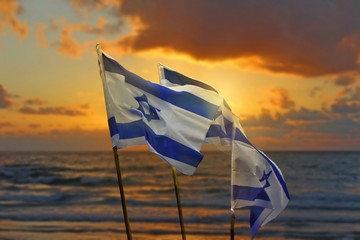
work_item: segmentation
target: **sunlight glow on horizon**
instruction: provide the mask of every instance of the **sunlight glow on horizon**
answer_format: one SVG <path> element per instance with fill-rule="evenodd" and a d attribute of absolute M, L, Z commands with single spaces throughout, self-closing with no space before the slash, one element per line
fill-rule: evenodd
<path fill-rule="evenodd" d="M 118 5 L 105 1 L 98 5 L 87 5 L 84 1 L 74 2 L 59 1 L 55 3 L 13 1 L 22 11 L 1 8 L 0 13 L 13 18 L 18 25 L 4 21 L 0 26 L 0 63 L 2 67 L 0 73 L 0 150 L 24 141 L 30 150 L 32 141 L 38 143 L 37 148 L 41 148 L 42 141 L 66 141 L 74 138 L 73 134 L 78 134 L 83 148 L 85 144 L 104 147 L 108 133 L 105 106 L 94 43 L 100 42 L 104 50 L 116 59 L 127 69 L 149 81 L 159 83 L 157 64 L 161 63 L 187 76 L 211 85 L 226 99 L 235 114 L 240 118 L 246 133 L 264 149 L 317 148 L 331 148 L 334 144 L 344 149 L 358 149 L 355 143 L 360 140 L 359 127 L 359 115 L 360 103 L 357 97 L 360 93 L 359 75 L 351 64 L 346 65 L 321 58 L 327 54 L 340 54 L 346 60 L 353 59 L 344 54 L 352 53 L 358 54 L 356 42 L 339 29 L 337 33 L 346 39 L 346 43 L 337 43 L 343 48 L 325 52 L 321 45 L 301 30 L 286 32 L 288 28 L 281 29 L 283 35 L 295 42 L 294 36 L 304 36 L 304 46 L 298 46 L 309 50 L 300 52 L 278 35 L 272 35 L 271 39 L 251 38 L 251 34 L 260 34 L 257 24 L 251 29 L 244 29 L 246 35 L 241 35 L 238 28 L 225 43 L 216 44 L 217 33 L 205 28 L 201 30 L 204 36 L 214 36 L 204 41 L 196 29 L 183 27 L 187 23 L 174 21 L 174 29 L 164 21 L 152 26 L 157 20 L 169 17 L 156 15 L 158 9 L 137 9 L 133 2 L 124 0 Z M 159 24 L 170 33 L 167 38 L 159 37 Z M 182 38 L 182 32 L 194 34 L 193 39 Z M 317 71 L 313 57 L 322 60 Z M 226 48 L 236 41 L 240 43 L 230 49 Z M 199 12 L 203 17 L 207 20 L 207 12 Z M 274 26 L 278 26 L 275 18 L 270 20 Z M 223 34 L 220 29 L 226 30 L 226 25 L 216 29 Z M 200 20 L 193 26 L 203 26 Z M 312 46 L 317 46 L 317 51 L 310 51 Z M 218 7 L 228 8 L 221 2 Z M 319 27 L 317 34 L 324 34 Z M 59 139 L 50 136 L 54 132 Z M 101 138 L 102 143 L 98 144 L 97 138 Z M 252 19 L 252 15 L 242 17 Z M 194 15 L 189 10 L 189 17 Z M 332 19 L 324 18 L 325 22 Z"/>

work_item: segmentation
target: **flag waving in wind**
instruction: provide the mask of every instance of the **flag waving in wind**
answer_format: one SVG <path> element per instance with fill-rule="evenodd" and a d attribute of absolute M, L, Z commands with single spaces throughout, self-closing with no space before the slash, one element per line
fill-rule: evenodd
<path fill-rule="evenodd" d="M 202 90 L 192 85 L 176 86 L 164 86 L 147 81 L 127 70 L 111 57 L 98 48 L 99 64 L 103 85 L 110 133 L 113 147 L 123 148 L 128 146 L 143 145 L 148 145 L 150 151 L 155 153 L 170 164 L 183 173 L 189 175 L 193 174 L 203 157 L 200 150 L 209 128 L 215 117 L 221 104 L 221 98 L 216 94 L 208 94 L 204 95 Z"/>
<path fill-rule="evenodd" d="M 278 216 L 285 208 L 289 200 L 289 194 L 284 179 L 280 170 L 272 160 L 250 143 L 245 134 L 240 124 L 239 120 L 232 112 L 225 100 L 223 99 L 220 107 L 206 135 L 206 142 L 232 146 L 231 173 L 231 209 L 245 207 L 250 207 L 250 218 L 251 236 L 253 239 L 259 228 Z M 159 65 L 160 81 L 164 86 L 183 86 L 192 85 L 204 91 L 203 95 L 218 93 L 215 89 L 206 84 L 183 75 L 163 65 Z"/>

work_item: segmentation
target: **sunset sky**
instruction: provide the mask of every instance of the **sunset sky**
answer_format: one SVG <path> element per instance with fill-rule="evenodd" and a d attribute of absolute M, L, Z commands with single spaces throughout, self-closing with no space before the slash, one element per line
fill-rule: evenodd
<path fill-rule="evenodd" d="M 98 41 L 104 50 L 118 60 L 123 66 L 146 79 L 158 83 L 157 63 L 161 63 L 188 76 L 210 84 L 224 96 L 235 114 L 239 116 L 245 131 L 254 145 L 264 150 L 360 150 L 360 1 L 278 1 L 264 0 L 252 1 L 230 0 L 225 1 L 205 0 L 184 1 L 122 0 L 0 0 L 0 150 L 110 150 L 111 146 L 107 125 L 104 101 L 95 48 Z"/>

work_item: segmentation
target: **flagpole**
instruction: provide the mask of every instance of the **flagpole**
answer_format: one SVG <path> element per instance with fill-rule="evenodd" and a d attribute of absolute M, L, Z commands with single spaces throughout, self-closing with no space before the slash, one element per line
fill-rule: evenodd
<path fill-rule="evenodd" d="M 182 240 L 186 240 L 186 235 L 185 230 L 183 217 L 182 212 L 181 200 L 180 195 L 178 184 L 177 176 L 177 172 L 176 168 L 172 167 L 173 179 L 175 190 L 177 202 L 178 212 L 180 224 L 182 237 Z"/>
<path fill-rule="evenodd" d="M 235 232 L 234 228 L 235 222 L 235 214 L 233 209 L 231 209 L 230 224 L 231 225 L 230 234 L 231 238 L 229 239 L 234 240 L 235 238 Z"/>
<path fill-rule="evenodd" d="M 132 236 L 131 231 L 130 224 L 128 216 L 126 202 L 125 195 L 123 187 L 122 178 L 120 168 L 119 158 L 117 150 L 117 149 L 116 145 L 113 149 L 114 158 L 116 167 L 117 175 L 118 182 L 120 194 L 122 206 L 124 218 L 126 228 L 127 238 L 128 240 L 132 240 Z"/>

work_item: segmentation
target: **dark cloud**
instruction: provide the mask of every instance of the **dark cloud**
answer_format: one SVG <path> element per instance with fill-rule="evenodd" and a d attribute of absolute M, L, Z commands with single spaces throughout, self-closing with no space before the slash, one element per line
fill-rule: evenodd
<path fill-rule="evenodd" d="M 6 108 L 10 107 L 12 103 L 11 99 L 11 95 L 9 93 L 4 87 L 4 86 L 0 84 L 0 109 L 2 108 Z"/>
<path fill-rule="evenodd" d="M 309 94 L 311 97 L 316 97 L 319 92 L 321 92 L 321 88 L 319 87 L 315 87 L 313 88 L 312 88 Z"/>
<path fill-rule="evenodd" d="M 354 83 L 356 79 L 354 78 L 356 77 L 350 76 L 341 76 L 335 79 L 335 84 L 341 86 L 348 86 Z"/>
<path fill-rule="evenodd" d="M 0 122 L 0 129 L 3 128 L 12 127 L 15 125 L 9 122 Z"/>
<path fill-rule="evenodd" d="M 330 118 L 329 117 L 326 113 L 316 110 L 311 110 L 304 107 L 302 107 L 298 110 L 292 110 L 286 113 L 284 117 L 291 120 L 296 121 L 305 121 L 303 122 L 310 121 L 308 122 L 321 121 L 327 120 Z"/>
<path fill-rule="evenodd" d="M 49 132 L 38 134 L 28 134 L 20 132 L 8 132 L 5 137 L 0 137 L 0 150 L 12 150 L 33 151 L 46 149 L 48 151 L 89 151 L 94 150 L 98 151 L 111 150 L 111 142 L 108 129 L 98 130 L 70 129 L 71 130 L 54 130 Z"/>
<path fill-rule="evenodd" d="M 33 98 L 25 100 L 25 104 L 32 105 L 42 105 L 46 103 L 46 101 L 42 99 L 37 97 L 38 98 Z"/>
<path fill-rule="evenodd" d="M 281 138 L 295 133 L 296 132 L 300 132 L 305 136 L 312 137 L 317 134 L 327 134 L 332 137 L 337 138 L 352 136 L 355 137 L 360 138 L 360 122 L 355 119 L 352 115 L 337 115 L 333 112 L 329 112 L 325 110 L 312 110 L 302 107 L 298 110 L 292 109 L 282 114 L 278 113 L 273 117 L 269 110 L 263 109 L 262 113 L 258 116 L 251 116 L 241 121 L 246 133 L 247 133 L 250 138 L 263 137 L 270 137 Z"/>
<path fill-rule="evenodd" d="M 348 117 L 344 116 L 343 116 L 339 118 L 334 118 L 328 121 L 324 122 L 320 122 L 308 125 L 306 125 L 302 128 L 306 131 L 311 132 L 316 132 L 333 135 L 332 136 L 332 137 L 337 138 L 346 137 L 350 136 L 356 138 L 360 138 L 360 123 Z"/>
<path fill-rule="evenodd" d="M 127 17 L 132 20 L 140 21 L 137 34 L 132 34 L 119 40 L 118 44 L 121 48 L 125 47 L 131 51 L 139 51 L 158 48 L 164 48 L 187 54 L 196 59 L 213 61 L 254 57 L 260 59 L 255 65 L 274 72 L 292 73 L 306 76 L 313 76 L 347 72 L 359 69 L 358 60 L 360 49 L 360 2 L 355 0 L 343 1 L 332 0 L 324 1 L 271 1 L 267 0 L 249 1 L 231 0 L 227 1 L 207 0 L 196 0 L 186 5 L 182 0 L 164 1 L 138 0 L 123 0 L 120 9 L 119 17 Z"/>
<path fill-rule="evenodd" d="M 28 126 L 29 128 L 36 129 L 40 127 L 42 125 L 38 124 L 29 124 Z"/>
<path fill-rule="evenodd" d="M 291 131 L 292 126 L 286 123 L 286 118 L 278 113 L 274 117 L 268 109 L 263 108 L 259 116 L 252 115 L 241 121 L 246 133 L 247 133 L 248 137 L 252 138 L 261 136 L 264 137 L 280 137 Z"/>
<path fill-rule="evenodd" d="M 346 87 L 340 90 L 339 94 L 338 95 L 333 101 L 330 105 L 330 112 L 336 114 L 341 114 L 360 115 L 360 86 L 355 86 L 351 87 Z"/>
<path fill-rule="evenodd" d="M 353 102 L 341 101 L 337 101 L 331 105 L 331 111 L 334 113 L 347 114 L 356 113 L 360 113 L 360 102 Z"/>
<path fill-rule="evenodd" d="M 60 106 L 52 107 L 40 107 L 36 108 L 29 106 L 24 106 L 19 109 L 19 112 L 24 114 L 28 114 L 47 115 L 56 115 L 75 116 L 83 116 L 87 114 L 83 111 L 78 109 Z"/>
<path fill-rule="evenodd" d="M 323 109 L 319 110 L 313 110 L 303 107 L 299 109 L 292 109 L 283 113 L 279 117 L 271 119 L 262 115 L 258 116 L 258 121 L 265 126 L 279 126 L 283 125 L 285 128 L 280 130 L 288 129 L 282 136 L 290 135 L 295 133 L 299 134 L 299 132 L 310 138 L 307 139 L 319 137 L 323 139 L 320 141 L 325 141 L 334 142 L 329 139 L 338 139 L 335 141 L 341 141 L 341 139 L 353 146 L 357 145 L 352 142 L 357 140 L 355 139 L 360 139 L 360 86 L 351 85 L 350 88 L 347 84 L 346 87 L 341 88 L 337 96 L 328 104 L 324 103 Z"/>

